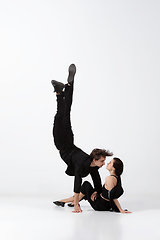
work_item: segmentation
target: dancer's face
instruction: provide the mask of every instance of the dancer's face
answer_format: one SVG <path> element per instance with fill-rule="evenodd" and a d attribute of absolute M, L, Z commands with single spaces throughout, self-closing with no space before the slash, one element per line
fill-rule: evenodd
<path fill-rule="evenodd" d="M 99 167 L 103 167 L 101 166 L 105 165 L 105 159 L 107 158 L 102 157 L 98 160 L 94 160 L 95 165 Z"/>
<path fill-rule="evenodd" d="M 107 164 L 106 169 L 110 171 L 113 170 L 114 166 L 113 168 L 114 159 L 113 159 L 108 163 Z"/>

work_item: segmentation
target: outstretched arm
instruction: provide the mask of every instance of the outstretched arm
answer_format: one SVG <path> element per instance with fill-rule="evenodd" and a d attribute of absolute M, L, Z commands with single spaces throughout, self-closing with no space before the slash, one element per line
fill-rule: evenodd
<path fill-rule="evenodd" d="M 82 180 L 81 176 L 77 173 L 79 172 L 76 172 L 74 182 L 74 211 L 71 212 L 77 213 L 82 212 L 82 211 L 79 204 L 79 195 L 81 186 Z"/>
<path fill-rule="evenodd" d="M 82 211 L 79 204 L 79 193 L 74 193 L 74 211 L 71 212 L 77 213 L 82 212 Z"/>
<path fill-rule="evenodd" d="M 92 178 L 94 184 L 94 188 L 96 192 L 101 193 L 102 191 L 102 185 L 100 175 L 98 171 L 98 168 L 94 167 L 92 167 L 90 171 L 90 174 Z"/>
<path fill-rule="evenodd" d="M 113 199 L 114 202 L 117 207 L 121 213 L 132 213 L 130 211 L 126 210 L 122 210 L 120 203 L 119 203 L 118 199 Z"/>

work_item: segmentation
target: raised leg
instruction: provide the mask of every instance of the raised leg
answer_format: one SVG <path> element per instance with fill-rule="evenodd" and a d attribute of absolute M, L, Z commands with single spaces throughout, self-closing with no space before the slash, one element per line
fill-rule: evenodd
<path fill-rule="evenodd" d="M 71 147 L 74 143 L 74 136 L 72 130 L 70 116 L 72 102 L 73 96 L 73 90 L 74 76 L 76 72 L 76 68 L 74 64 L 71 64 L 69 68 L 68 84 L 65 85 L 61 83 L 54 80 L 51 81 L 52 84 L 54 88 L 58 95 L 57 96 L 57 112 L 54 119 L 53 133 L 54 141 L 55 145 L 58 150 L 65 150 Z M 64 86 L 65 88 L 64 93 L 63 90 Z"/>
<path fill-rule="evenodd" d="M 65 101 L 65 106 L 64 123 L 66 135 L 66 141 L 70 143 L 70 144 L 74 144 L 74 135 L 72 130 L 71 121 L 70 112 L 71 114 L 71 109 L 73 98 L 73 84 L 70 85 L 66 84 L 65 87 L 64 95 Z"/>
<path fill-rule="evenodd" d="M 65 102 L 64 95 L 63 93 L 61 94 L 56 96 L 57 98 L 57 112 L 54 118 L 53 133 L 54 142 L 57 149 L 60 150 L 64 148 L 65 144 L 65 138 L 66 134 L 64 122 L 65 107 Z"/>

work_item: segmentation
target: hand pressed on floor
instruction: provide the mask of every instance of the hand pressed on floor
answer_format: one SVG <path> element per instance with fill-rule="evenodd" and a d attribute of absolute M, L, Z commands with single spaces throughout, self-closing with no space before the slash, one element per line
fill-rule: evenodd
<path fill-rule="evenodd" d="M 81 207 L 80 209 L 79 203 L 78 205 L 74 205 L 74 211 L 71 212 L 76 213 L 82 212 Z"/>

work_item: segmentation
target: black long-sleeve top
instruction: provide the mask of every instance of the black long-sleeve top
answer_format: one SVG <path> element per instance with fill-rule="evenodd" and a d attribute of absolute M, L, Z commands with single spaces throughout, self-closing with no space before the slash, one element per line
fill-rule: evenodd
<path fill-rule="evenodd" d="M 101 179 L 98 171 L 99 167 L 90 167 L 90 165 L 93 159 L 79 148 L 77 148 L 74 144 L 70 149 L 63 151 L 65 150 L 61 150 L 60 153 L 60 155 L 61 157 L 68 166 L 65 172 L 67 175 L 71 176 L 75 176 L 74 183 L 74 191 L 75 193 L 79 193 L 80 191 L 82 180 L 82 178 L 87 176 L 89 173 L 91 176 L 94 184 L 95 190 L 99 193 L 100 193 L 102 188 Z"/>

